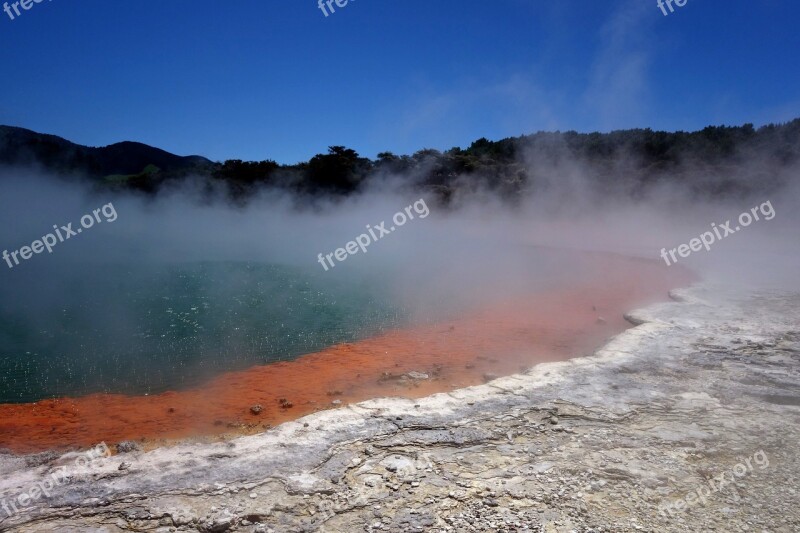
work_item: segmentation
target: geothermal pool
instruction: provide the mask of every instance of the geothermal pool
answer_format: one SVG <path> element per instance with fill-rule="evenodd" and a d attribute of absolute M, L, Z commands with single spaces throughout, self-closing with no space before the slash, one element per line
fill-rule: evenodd
<path fill-rule="evenodd" d="M 138 440 L 146 447 L 191 437 L 216 438 L 259 432 L 274 425 L 322 409 L 382 396 L 418 397 L 480 383 L 543 362 L 588 355 L 611 336 L 631 326 L 623 318 L 623 312 L 667 297 L 668 289 L 687 284 L 692 276 L 684 270 L 616 255 L 538 250 L 527 264 L 535 281 L 491 291 L 492 297 L 470 298 L 468 294 L 453 295 L 459 306 L 429 304 L 431 312 L 421 313 L 377 278 L 332 277 L 285 266 L 234 262 L 80 268 L 43 284 L 35 271 L 15 286 L 0 286 L 0 448 L 26 452 Z M 16 299 L 24 289 L 33 291 L 36 298 Z"/>
<path fill-rule="evenodd" d="M 0 403 L 33 401 L 62 396 L 80 396 L 95 393 L 152 394 L 196 385 L 221 372 L 289 359 L 339 343 L 360 339 L 403 324 L 402 313 L 374 288 L 362 284 L 356 287 L 331 279 L 325 280 L 286 266 L 246 263 L 223 262 L 210 263 L 154 265 L 84 265 L 79 270 L 59 275 L 59 286 L 49 290 L 40 290 L 36 273 L 21 282 L 33 290 L 19 298 L 8 293 L 20 293 L 19 285 L 0 287 L 3 304 L 0 319 Z"/>

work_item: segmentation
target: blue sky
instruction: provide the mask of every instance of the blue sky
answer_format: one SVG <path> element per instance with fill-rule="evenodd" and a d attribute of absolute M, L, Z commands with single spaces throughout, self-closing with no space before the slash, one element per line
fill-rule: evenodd
<path fill-rule="evenodd" d="M 0 122 L 61 136 L 82 144 L 100 146 L 124 140 L 141 141 L 182 155 L 199 154 L 214 159 L 274 159 L 284 164 L 305 160 L 333 144 L 349 146 L 369 158 L 384 150 L 408 154 L 422 148 L 465 147 L 480 136 L 495 139 L 543 130 L 605 131 L 634 127 L 692 130 L 711 124 L 769 123 L 800 117 L 799 3 L 791 0 L 690 0 L 666 18 L 653 0 L 575 1 L 503 0 L 355 0 L 326 18 L 313 0 L 173 0 L 165 1 L 45 0 L 13 20 L 0 11 L 0 65 L 3 77 Z"/>

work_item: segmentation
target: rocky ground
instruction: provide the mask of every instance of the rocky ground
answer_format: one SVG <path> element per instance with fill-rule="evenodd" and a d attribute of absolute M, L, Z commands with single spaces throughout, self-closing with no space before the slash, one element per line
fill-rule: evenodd
<path fill-rule="evenodd" d="M 673 293 L 674 301 L 631 313 L 630 320 L 639 325 L 617 337 L 592 357 L 540 365 L 527 373 L 420 400 L 381 399 L 315 414 L 258 435 L 219 444 L 185 444 L 144 453 L 135 449 L 89 462 L 71 456 L 0 456 L 0 530 L 34 532 L 136 531 L 269 532 L 404 532 L 521 531 L 544 532 L 793 532 L 800 531 L 800 295 L 778 292 L 738 295 L 720 287 L 698 287 Z M 30 490 L 59 468 L 66 475 L 45 496 Z M 20 508 L 19 494 L 30 495 Z M 16 501 L 18 511 L 3 508 Z"/>

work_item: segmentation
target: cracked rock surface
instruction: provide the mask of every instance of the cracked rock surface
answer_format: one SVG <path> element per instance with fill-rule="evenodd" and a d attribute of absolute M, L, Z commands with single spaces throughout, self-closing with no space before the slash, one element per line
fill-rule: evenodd
<path fill-rule="evenodd" d="M 0 531 L 49 532 L 194 531 L 207 532 L 460 532 L 464 531 L 599 532 L 800 532 L 800 294 L 765 291 L 745 294 L 722 287 L 697 287 L 673 292 L 673 301 L 630 313 L 629 320 L 639 325 L 619 335 L 591 357 L 539 365 L 524 374 L 497 379 L 487 384 L 417 400 L 379 399 L 307 416 L 257 435 L 217 444 L 187 444 L 145 452 L 136 450 L 89 462 L 76 462 L 72 456 L 0 457 Z M 2 507 L 48 479 L 59 467 L 66 477 L 44 494 L 9 512 Z"/>

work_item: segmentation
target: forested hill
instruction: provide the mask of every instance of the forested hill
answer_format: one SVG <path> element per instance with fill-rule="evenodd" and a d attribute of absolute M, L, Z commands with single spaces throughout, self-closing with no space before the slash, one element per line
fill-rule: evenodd
<path fill-rule="evenodd" d="M 351 149 L 337 145 L 305 162 L 284 166 L 272 160 L 254 161 L 230 160 L 220 164 L 199 156 L 182 157 L 140 143 L 124 142 L 101 148 L 84 147 L 58 137 L 0 125 L 0 165 L 34 165 L 59 174 L 84 176 L 100 186 L 136 190 L 155 195 L 164 185 L 175 180 L 200 178 L 225 185 L 229 195 L 242 202 L 262 186 L 283 189 L 302 196 L 341 196 L 355 193 L 377 180 L 395 179 L 401 187 L 435 194 L 445 203 L 459 192 L 488 189 L 509 200 L 551 185 L 554 180 L 579 174 L 599 191 L 640 195 L 653 187 L 670 183 L 700 195 L 731 196 L 775 188 L 797 175 L 786 171 L 800 162 L 800 118 L 787 123 L 756 128 L 752 125 L 708 127 L 696 132 L 666 132 L 643 129 L 621 130 L 608 133 L 546 132 L 495 141 L 480 138 L 465 149 L 453 148 L 444 152 L 425 148 L 409 156 L 382 152 L 372 161 Z"/>
<path fill-rule="evenodd" d="M 216 165 L 209 160 L 199 156 L 182 157 L 138 142 L 122 142 L 98 148 L 79 145 L 57 136 L 44 134 L 21 128 L 0 125 L 0 164 L 19 166 L 35 166 L 58 174 L 83 176 L 97 181 L 118 182 L 126 182 L 130 179 L 129 186 L 151 189 L 146 181 L 131 179 L 140 174 L 154 174 L 161 172 L 172 177 L 186 176 L 194 172 L 210 173 Z"/>

